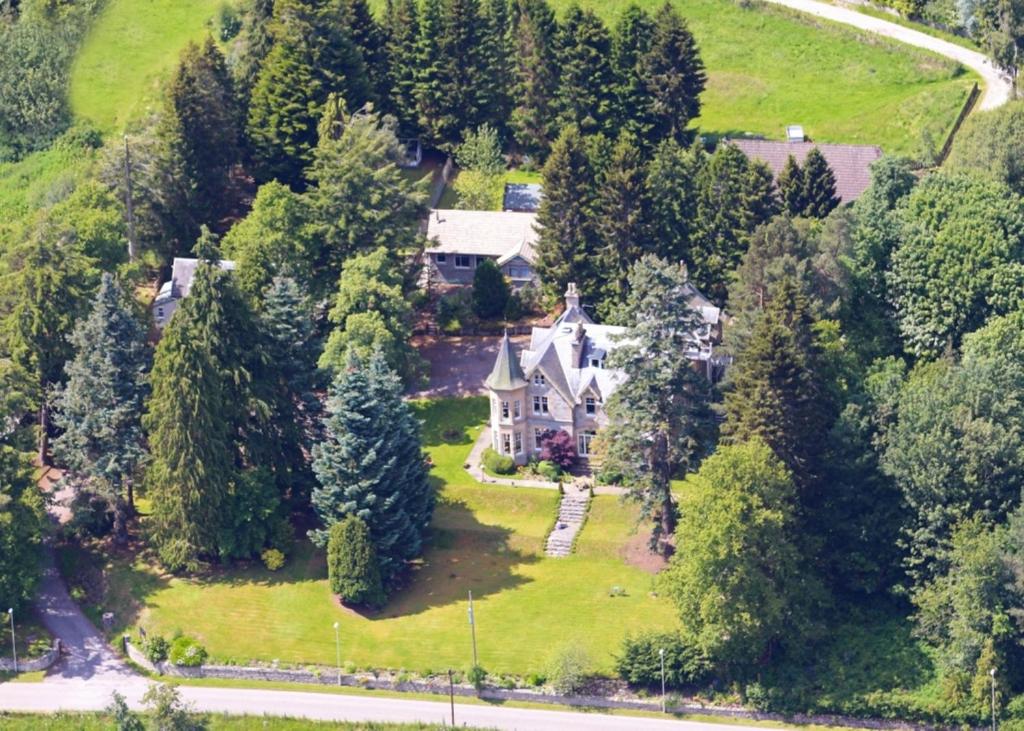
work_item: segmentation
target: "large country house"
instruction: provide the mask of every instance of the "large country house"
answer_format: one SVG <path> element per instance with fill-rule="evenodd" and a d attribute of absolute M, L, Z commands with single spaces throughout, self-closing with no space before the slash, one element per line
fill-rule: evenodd
<path fill-rule="evenodd" d="M 501 342 L 495 364 L 485 383 L 489 394 L 492 447 L 501 454 L 511 456 L 517 464 L 524 464 L 539 452 L 544 433 L 563 429 L 573 437 L 580 457 L 589 460 L 592 439 L 607 422 L 604 405 L 625 378 L 623 371 L 607 367 L 607 357 L 628 333 L 628 328 L 595 324 L 582 307 L 575 284 L 570 284 L 565 295 L 566 308 L 550 328 L 533 327 L 529 348 L 517 355 L 507 333 Z M 711 378 L 715 362 L 713 347 L 718 338 L 720 310 L 689 284 L 688 304 L 702 315 L 704 323 L 694 335 L 696 346 L 682 357 L 690 358 Z"/>
<path fill-rule="evenodd" d="M 428 285 L 464 285 L 472 283 L 476 267 L 485 259 L 493 259 L 515 288 L 536 283 L 534 246 L 538 237 L 535 226 L 536 214 L 528 212 L 435 209 L 431 211 L 425 226 L 425 234 L 427 239 L 425 272 Z"/>

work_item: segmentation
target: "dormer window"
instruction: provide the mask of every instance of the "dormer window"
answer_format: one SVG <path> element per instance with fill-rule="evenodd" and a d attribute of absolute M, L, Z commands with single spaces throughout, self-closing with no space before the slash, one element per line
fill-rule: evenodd
<path fill-rule="evenodd" d="M 591 415 L 596 414 L 596 399 L 592 397 L 586 397 L 585 402 L 585 408 L 586 414 Z"/>
<path fill-rule="evenodd" d="M 604 367 L 604 360 L 600 358 L 590 358 L 590 367 L 601 369 L 605 368 Z"/>
<path fill-rule="evenodd" d="M 535 373 L 533 377 L 533 384 L 536 386 L 542 386 L 546 385 L 546 381 L 544 375 L 540 373 Z"/>

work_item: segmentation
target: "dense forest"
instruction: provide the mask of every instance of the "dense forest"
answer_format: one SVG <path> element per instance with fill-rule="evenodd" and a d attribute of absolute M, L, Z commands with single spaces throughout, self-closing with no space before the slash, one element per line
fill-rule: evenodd
<path fill-rule="evenodd" d="M 618 665 L 624 679 L 651 685 L 657 647 L 670 646 L 669 669 L 675 687 L 736 688 L 746 702 L 761 709 L 827 710 L 969 724 L 987 719 L 993 679 L 1000 711 L 1024 725 L 1024 188 L 1016 160 L 1024 144 L 1024 108 L 1018 103 L 969 121 L 944 168 L 926 171 L 910 159 L 884 158 L 873 166 L 871 187 L 855 202 L 838 205 L 834 175 L 819 153 L 789 164 L 780 179 L 731 145 L 703 139 L 694 125 L 707 76 L 694 38 L 672 4 L 650 12 L 631 6 L 612 29 L 578 5 L 558 17 L 544 0 L 394 0 L 376 17 L 364 0 L 251 0 L 237 30 L 184 48 L 159 108 L 116 142 L 72 121 L 65 97 L 68 63 L 93 7 L 89 2 L 26 0 L 4 5 L 0 25 L 0 158 L 17 159 L 38 150 L 73 149 L 94 161 L 37 210 L 15 212 L 0 223 L 0 605 L 24 606 L 38 578 L 44 504 L 32 484 L 30 459 L 60 466 L 78 490 L 71 531 L 129 541 L 140 494 L 152 505 L 141 537 L 169 571 L 195 574 L 214 564 L 261 557 L 269 567 L 291 553 L 298 525 L 327 553 L 332 590 L 356 605 L 382 606 L 428 541 L 435 496 L 423 457 L 420 427 L 402 393 L 423 378 L 425 365 L 411 344 L 427 187 L 398 168 L 405 137 L 454 155 L 467 170 L 514 165 L 540 168 L 544 182 L 538 268 L 549 302 L 576 281 L 603 321 L 631 326 L 631 342 L 612 357 L 630 377 L 607 406 L 613 422 L 601 439 L 602 479 L 625 485 L 655 527 L 651 549 L 671 556 L 657 587 L 678 608 L 679 628 L 628 638 Z M 876 620 L 907 616 L 934 659 L 938 689 L 929 701 L 892 691 L 846 703 L 830 699 L 829 673 L 842 666 L 842 629 Z M 680 294 L 691 280 L 729 313 L 723 344 L 735 361 L 725 382 L 713 388 L 679 357 L 697 321 Z M 155 345 L 145 307 L 174 255 L 200 259 L 192 289 Z"/>

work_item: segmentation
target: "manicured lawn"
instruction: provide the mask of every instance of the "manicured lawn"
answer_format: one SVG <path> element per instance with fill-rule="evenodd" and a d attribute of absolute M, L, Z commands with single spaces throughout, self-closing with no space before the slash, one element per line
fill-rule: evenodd
<path fill-rule="evenodd" d="M 121 132 L 129 122 L 139 119 L 159 104 L 159 86 L 177 62 L 179 52 L 189 40 L 199 40 L 212 30 L 222 0 L 109 0 L 89 32 L 72 68 L 70 95 L 71 106 L 76 116 L 90 120 L 105 133 Z"/>
<path fill-rule="evenodd" d="M 179 629 L 200 638 L 215 659 L 247 662 L 253 659 L 331 665 L 335 660 L 333 621 L 341 624 L 342 660 L 358 667 L 381 667 L 419 671 L 467 668 L 472 658 L 466 612 L 468 590 L 474 593 L 480 662 L 491 672 L 522 674 L 541 672 L 553 652 L 566 642 L 577 641 L 591 652 L 598 670 L 609 672 L 623 635 L 640 628 L 672 625 L 675 616 L 669 602 L 650 596 L 652 576 L 621 561 L 614 543 L 627 534 L 633 518 L 617 516 L 615 498 L 598 498 L 594 521 L 585 528 L 580 555 L 561 560 L 542 557 L 543 541 L 555 518 L 559 494 L 553 490 L 478 485 L 461 467 L 487 415 L 485 398 L 417 402 L 416 409 L 425 422 L 424 437 L 440 492 L 432 542 L 405 589 L 397 593 L 380 613 L 359 613 L 339 607 L 329 592 L 322 552 L 303 542 L 283 570 L 274 574 L 258 566 L 233 569 L 196 580 L 159 576 L 139 559 L 118 559 L 106 567 L 107 606 L 121 607 L 115 633 L 139 623 L 150 632 L 169 634 Z M 626 596 L 610 596 L 612 586 L 622 587 Z"/>
<path fill-rule="evenodd" d="M 507 171 L 501 176 L 496 179 L 493 189 L 490 193 L 491 201 L 488 210 L 499 211 L 503 209 L 505 185 L 509 183 L 539 183 L 543 181 L 540 172 L 527 171 L 515 169 Z M 446 188 L 439 203 L 439 208 L 457 208 L 458 196 L 454 189 L 454 180 L 458 177 L 457 172 L 450 183 Z"/>

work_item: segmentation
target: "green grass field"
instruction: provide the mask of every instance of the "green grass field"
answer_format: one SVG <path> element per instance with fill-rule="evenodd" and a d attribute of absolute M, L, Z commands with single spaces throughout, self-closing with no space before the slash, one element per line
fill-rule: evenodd
<path fill-rule="evenodd" d="M 947 60 L 883 39 L 778 8 L 723 0 L 689 0 L 677 3 L 693 29 L 710 76 L 700 128 L 711 135 L 753 133 L 780 139 L 786 124 L 801 123 L 814 139 L 821 141 L 880 144 L 887 152 L 911 154 L 920 151 L 924 136 L 941 143 L 975 78 Z M 92 121 L 106 132 L 116 132 L 157 104 L 159 83 L 170 71 L 182 46 L 208 32 L 220 3 L 216 0 L 110 0 L 86 39 L 72 71 L 71 100 L 74 113 Z M 612 24 L 628 3 L 617 0 L 584 0 Z M 653 10 L 661 0 L 640 0 L 640 4 Z M 563 12 L 571 0 L 553 0 L 557 9 Z"/>
<path fill-rule="evenodd" d="M 203 728 L 209 731 L 245 731 L 256 728 L 268 731 L 304 731 L 308 729 L 319 729 L 335 731 L 430 731 L 444 727 L 432 724 L 406 724 L 351 722 L 325 722 L 283 717 L 257 716 L 231 716 L 216 714 L 202 714 L 194 717 L 203 721 Z M 115 726 L 112 718 L 100 713 L 61 713 L 49 715 L 0 713 L 0 727 L 6 731 L 107 731 Z"/>
<path fill-rule="evenodd" d="M 105 133 L 121 132 L 128 123 L 143 116 L 158 104 L 160 83 L 175 65 L 179 52 L 189 41 L 202 39 L 213 27 L 213 21 L 224 0 L 109 0 L 88 34 L 72 68 L 70 94 L 72 109 L 76 116 L 89 120 Z"/>
<path fill-rule="evenodd" d="M 381 667 L 422 672 L 467 668 L 471 663 L 470 635 L 466 617 L 468 590 L 474 594 L 480 662 L 491 672 L 523 675 L 542 671 L 551 655 L 567 642 L 578 642 L 590 651 L 597 671 L 610 672 L 615 652 L 626 633 L 646 627 L 668 627 L 675 622 L 670 603 L 651 594 L 653 576 L 625 563 L 618 554 L 636 514 L 612 498 L 599 497 L 581 540 L 581 554 L 567 559 L 549 559 L 542 556 L 543 541 L 554 520 L 559 496 L 554 490 L 485 486 L 474 482 L 461 466 L 487 415 L 485 398 L 420 402 L 416 407 L 425 422 L 425 445 L 433 463 L 432 476 L 440 490 L 432 542 L 406 587 L 379 613 L 360 613 L 340 607 L 329 592 L 323 554 L 303 541 L 285 568 L 274 574 L 258 566 L 216 573 L 197 581 L 159 576 L 141 560 L 117 559 L 106 568 L 107 594 L 93 602 L 93 615 L 100 604 L 121 607 L 115 633 L 135 624 L 166 635 L 180 629 L 200 639 L 216 660 L 243 662 L 255 660 L 332 665 L 335 660 L 333 622 L 341 623 L 342 660 L 358 667 Z M 612 596 L 611 587 L 620 587 L 624 595 Z"/>

